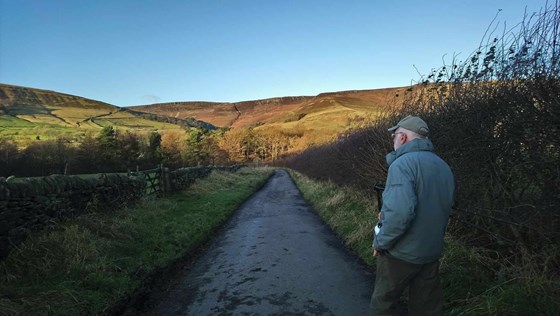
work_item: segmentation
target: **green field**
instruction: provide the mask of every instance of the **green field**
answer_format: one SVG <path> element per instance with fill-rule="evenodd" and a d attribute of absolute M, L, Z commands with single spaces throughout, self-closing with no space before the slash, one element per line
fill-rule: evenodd
<path fill-rule="evenodd" d="M 22 147 L 27 146 L 31 141 L 40 140 L 53 140 L 62 137 L 78 143 L 83 138 L 85 134 L 98 132 L 103 127 L 112 126 L 122 131 L 129 131 L 142 133 L 153 130 L 182 129 L 179 125 L 147 119 L 139 115 L 109 104 L 93 100 L 51 91 L 0 84 L 0 92 L 3 97 L 2 104 L 0 104 L 0 138 L 16 141 Z"/>
<path fill-rule="evenodd" d="M 30 141 L 37 140 L 54 140 L 61 137 L 76 141 L 82 139 L 86 133 L 95 133 L 105 126 L 112 126 L 122 131 L 127 131 L 143 133 L 153 130 L 181 129 L 182 128 L 174 124 L 153 121 L 137 117 L 129 113 L 116 113 L 99 118 L 95 118 L 84 122 L 80 122 L 79 126 L 67 123 L 70 121 L 77 122 L 76 118 L 70 117 L 65 118 L 66 122 L 49 115 L 20 115 L 17 117 L 5 115 L 0 115 L 0 137 L 3 139 L 8 139 L 20 142 L 24 145 Z"/>
<path fill-rule="evenodd" d="M 0 138 L 5 139 L 13 140 L 19 143 L 25 144 L 38 138 L 41 140 L 54 140 L 60 137 L 63 137 L 71 139 L 78 139 L 86 133 L 86 130 L 82 130 L 71 127 L 63 126 L 55 124 L 49 124 L 45 123 L 35 124 L 21 119 L 10 117 L 0 116 Z"/>
<path fill-rule="evenodd" d="M 31 127 L 35 126 L 35 124 L 19 118 L 13 116 L 1 115 L 0 116 L 0 129 L 15 128 Z"/>

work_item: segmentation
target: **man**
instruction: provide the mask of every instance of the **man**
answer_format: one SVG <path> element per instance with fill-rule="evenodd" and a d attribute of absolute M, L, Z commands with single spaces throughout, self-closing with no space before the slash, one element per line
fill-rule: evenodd
<path fill-rule="evenodd" d="M 443 240 L 454 199 L 454 178 L 449 166 L 433 152 L 433 145 L 428 138 L 429 128 L 421 118 L 408 115 L 395 126 L 388 129 L 392 133 L 394 150 L 385 157 L 389 166 L 387 181 L 383 195 L 383 203 L 379 219 L 381 224 L 373 242 L 373 255 L 377 257 L 377 272 L 374 292 L 371 299 L 370 308 L 372 315 L 396 315 L 396 305 L 405 288 L 409 286 L 409 315 L 443 315 L 443 303 L 442 291 L 439 276 L 439 262 L 443 249 Z"/>

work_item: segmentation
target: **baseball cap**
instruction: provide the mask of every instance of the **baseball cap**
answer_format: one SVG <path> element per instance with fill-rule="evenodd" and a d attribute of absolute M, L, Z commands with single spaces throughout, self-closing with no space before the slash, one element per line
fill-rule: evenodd
<path fill-rule="evenodd" d="M 409 115 L 398 122 L 398 124 L 388 129 L 389 132 L 393 132 L 400 127 L 411 131 L 423 136 L 428 136 L 429 132 L 429 128 L 425 121 L 420 118 L 416 116 Z"/>

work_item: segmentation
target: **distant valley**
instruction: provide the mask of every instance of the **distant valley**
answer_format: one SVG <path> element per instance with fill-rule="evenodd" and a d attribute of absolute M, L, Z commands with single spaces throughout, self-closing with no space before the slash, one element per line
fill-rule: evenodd
<path fill-rule="evenodd" d="M 231 103 L 201 102 L 178 102 L 144 105 L 122 108 L 98 101 L 52 91 L 4 84 L 0 84 L 0 134 L 2 138 L 34 140 L 82 133 L 111 125 L 121 129 L 137 131 L 157 130 L 161 131 L 189 127 L 201 127 L 205 129 L 213 129 L 220 127 L 235 129 L 265 129 L 269 131 L 289 134 L 307 138 L 306 145 L 323 143 L 349 129 L 365 125 L 376 117 L 387 106 L 399 104 L 407 87 L 369 90 L 359 90 L 324 93 L 314 96 L 303 96 L 283 97 Z"/>

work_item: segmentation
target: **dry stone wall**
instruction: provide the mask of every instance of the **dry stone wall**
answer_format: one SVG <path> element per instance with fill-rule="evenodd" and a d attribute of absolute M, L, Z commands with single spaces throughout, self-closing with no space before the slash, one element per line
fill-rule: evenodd
<path fill-rule="evenodd" d="M 82 213 L 92 206 L 110 209 L 124 203 L 140 199 L 145 191 L 146 183 L 143 179 L 119 174 L 103 174 L 96 178 L 86 179 L 76 176 L 69 176 L 55 175 L 37 178 L 6 179 L 0 178 L 0 258 L 5 257 L 11 249 L 25 239 L 29 233 L 43 229 L 49 226 L 54 225 L 62 219 L 72 217 Z"/>
<path fill-rule="evenodd" d="M 38 231 L 54 225 L 64 219 L 76 216 L 93 208 L 106 210 L 117 209 L 124 205 L 137 201 L 146 196 L 147 184 L 145 174 L 138 172 L 126 175 L 120 174 L 101 174 L 97 177 L 85 178 L 74 176 L 53 175 L 48 177 L 4 179 L 0 177 L 0 259 L 5 257 L 13 247 L 22 242 L 30 233 Z M 161 178 L 158 185 L 163 186 L 158 189 L 161 193 L 168 193 L 185 189 L 195 181 L 208 175 L 214 170 L 235 171 L 244 165 L 234 165 L 232 166 L 208 166 L 184 168 L 169 172 L 167 168 L 157 169 Z"/>

